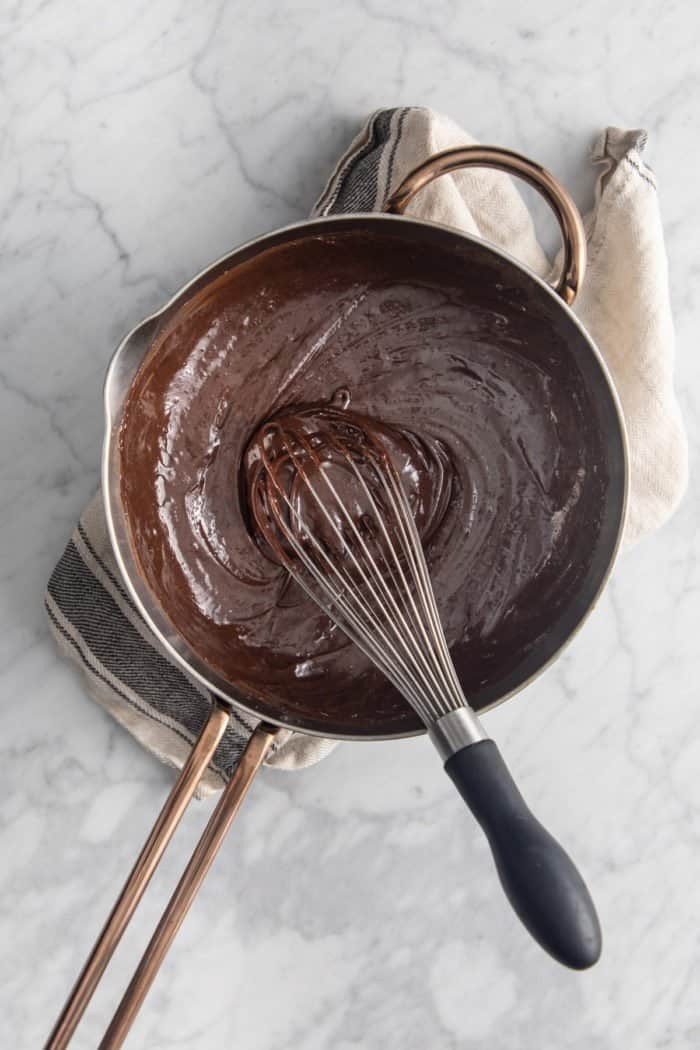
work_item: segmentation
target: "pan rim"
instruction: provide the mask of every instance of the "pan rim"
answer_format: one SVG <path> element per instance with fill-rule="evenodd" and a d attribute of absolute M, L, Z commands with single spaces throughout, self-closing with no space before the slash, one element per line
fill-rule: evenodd
<path fill-rule="evenodd" d="M 541 664 L 512 688 L 478 709 L 482 713 L 500 705 L 524 689 L 548 669 L 573 640 L 599 601 L 619 554 L 625 524 L 629 492 L 629 458 L 628 439 L 620 401 L 608 368 L 596 344 L 571 309 L 543 279 L 500 247 L 449 226 L 408 216 L 391 215 L 386 213 L 353 213 L 318 217 L 293 223 L 250 239 L 203 268 L 184 284 L 156 311 L 148 315 L 125 335 L 116 348 L 108 365 L 104 383 L 105 434 L 103 443 L 101 478 L 108 536 L 118 567 L 131 598 L 157 640 L 186 675 L 218 697 L 225 705 L 282 728 L 316 737 L 343 740 L 391 740 L 423 735 L 425 727 L 381 732 L 333 732 L 332 728 L 311 726 L 283 717 L 276 718 L 231 694 L 235 687 L 202 661 L 170 623 L 138 569 L 121 513 L 117 438 L 123 408 L 135 374 L 157 328 L 198 290 L 234 264 L 291 239 L 296 232 L 309 237 L 332 228 L 357 225 L 399 224 L 423 230 L 439 231 L 493 253 L 512 265 L 549 296 L 575 326 L 598 368 L 612 407 L 619 440 L 621 484 L 618 520 L 606 567 L 596 590 L 573 627 Z M 129 376 L 123 375 L 126 356 L 142 350 Z M 270 704 L 261 695 L 260 702 Z"/>

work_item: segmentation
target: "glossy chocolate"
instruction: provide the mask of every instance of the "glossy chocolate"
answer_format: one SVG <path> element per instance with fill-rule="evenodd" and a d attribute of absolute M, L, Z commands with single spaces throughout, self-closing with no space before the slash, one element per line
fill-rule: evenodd
<path fill-rule="evenodd" d="M 263 552 L 280 563 L 299 568 L 294 562 L 294 540 L 305 545 L 320 543 L 327 554 L 335 559 L 334 564 L 347 562 L 348 547 L 354 548 L 357 528 L 373 553 L 383 560 L 380 529 L 371 527 L 380 507 L 386 508 L 380 514 L 390 542 L 400 545 L 400 536 L 392 526 L 393 516 L 372 464 L 378 460 L 396 473 L 424 548 L 439 528 L 450 503 L 453 481 L 450 455 L 438 439 L 424 439 L 404 427 L 390 426 L 349 409 L 349 396 L 343 396 L 343 409 L 337 407 L 337 396 L 327 405 L 294 409 L 272 417 L 253 436 L 244 457 L 245 489 L 253 532 Z"/>
<path fill-rule="evenodd" d="M 453 252 L 433 245 L 411 247 L 391 237 L 351 231 L 306 238 L 263 253 L 213 282 L 170 318 L 148 354 L 130 392 L 120 435 L 123 503 L 139 568 L 176 629 L 205 662 L 227 679 L 242 698 L 265 697 L 284 719 L 409 730 L 416 720 L 400 697 L 270 558 L 252 535 L 245 497 L 244 453 L 255 430 L 270 416 L 290 407 L 349 403 L 352 410 L 380 421 L 395 438 L 395 454 L 423 495 L 421 526 L 439 608 L 463 686 L 478 709 L 533 657 L 552 624 L 565 614 L 587 582 L 601 525 L 609 474 L 596 410 L 581 372 L 566 348 L 564 332 L 536 283 L 501 259 L 496 270 L 473 266 Z"/>

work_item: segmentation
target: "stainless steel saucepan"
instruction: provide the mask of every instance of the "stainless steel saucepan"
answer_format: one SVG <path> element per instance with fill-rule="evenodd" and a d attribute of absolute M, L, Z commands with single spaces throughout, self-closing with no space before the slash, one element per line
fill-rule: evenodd
<path fill-rule="evenodd" d="M 514 670 L 494 675 L 470 700 L 477 710 L 483 711 L 513 695 L 540 673 L 572 637 L 594 605 L 611 571 L 623 529 L 628 483 L 625 429 L 618 400 L 600 353 L 571 310 L 585 271 L 585 239 L 580 216 L 567 193 L 546 170 L 516 153 L 489 147 L 469 147 L 440 153 L 413 171 L 390 198 L 384 213 L 335 216 L 303 222 L 259 238 L 231 252 L 195 277 L 160 310 L 137 326 L 117 348 L 108 370 L 105 387 L 106 422 L 102 482 L 110 539 L 127 588 L 155 636 L 182 668 L 216 695 L 209 717 L 169 796 L 45 1047 L 54 1050 L 67 1046 L 107 964 L 226 729 L 234 707 L 243 708 L 261 720 L 216 807 L 100 1045 L 104 1048 L 120 1047 L 168 949 L 256 773 L 280 729 L 340 739 L 385 739 L 423 732 L 416 721 L 367 727 L 344 714 L 307 712 L 291 721 L 270 698 L 243 694 L 203 662 L 171 624 L 139 570 L 131 545 L 122 500 L 118 436 L 128 392 L 142 361 L 158 332 L 199 292 L 223 274 L 278 246 L 294 243 L 300 253 L 312 238 L 351 229 L 403 241 L 408 249 L 425 249 L 437 245 L 455 252 L 463 268 L 494 281 L 494 288 L 521 289 L 525 301 L 536 305 L 539 321 L 545 321 L 553 353 L 563 355 L 583 380 L 606 452 L 609 480 L 600 509 L 600 527 L 591 542 L 590 568 L 579 590 L 551 614 L 544 630 L 540 621 L 531 649 Z M 463 232 L 401 215 L 413 195 L 434 178 L 467 166 L 488 166 L 524 178 L 544 196 L 557 216 L 565 244 L 563 271 L 554 289 L 505 253 Z M 527 340 L 528 311 L 522 311 L 510 320 Z M 503 295 L 502 311 L 511 315 L 513 306 Z"/>

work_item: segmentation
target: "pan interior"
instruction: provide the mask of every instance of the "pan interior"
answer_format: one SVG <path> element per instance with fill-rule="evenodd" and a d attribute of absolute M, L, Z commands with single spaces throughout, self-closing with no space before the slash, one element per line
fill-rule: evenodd
<path fill-rule="evenodd" d="M 257 572 L 259 554 L 248 532 L 239 498 L 240 460 L 249 436 L 270 410 L 329 399 L 340 387 L 352 390 L 352 408 L 442 440 L 460 431 L 451 449 L 456 461 L 452 513 L 428 558 L 454 659 L 466 693 L 476 710 L 492 705 L 519 688 L 554 656 L 583 618 L 602 585 L 616 546 L 624 502 L 624 447 L 615 400 L 590 342 L 557 298 L 525 270 L 483 244 L 434 226 L 383 217 L 318 222 L 268 237 L 230 257 L 170 306 L 150 344 L 118 416 L 119 512 L 127 534 L 135 593 L 182 660 L 216 691 L 272 721 L 319 734 L 354 737 L 403 735 L 421 728 L 413 712 L 357 651 L 336 641 L 311 660 L 288 625 L 304 621 L 323 633 L 322 616 L 293 593 L 276 624 L 292 640 L 276 647 L 263 630 L 250 637 L 250 622 L 269 613 L 270 584 L 227 605 L 226 586 L 232 571 L 224 556 L 220 580 L 206 598 L 201 590 L 214 571 L 209 563 L 197 578 L 198 543 L 216 545 L 217 536 L 192 536 L 192 497 L 226 503 L 230 543 L 247 544 L 245 571 Z M 222 470 L 195 493 L 201 464 L 211 450 L 211 427 L 218 412 L 228 447 Z M 556 517 L 564 535 L 545 556 L 537 546 L 536 525 Z M 533 455 L 539 456 L 542 502 L 531 485 L 519 493 L 517 470 L 533 469 Z M 485 524 L 490 500 L 506 509 Z M 509 593 L 508 573 L 520 572 Z M 489 492 L 488 472 L 499 484 Z"/>

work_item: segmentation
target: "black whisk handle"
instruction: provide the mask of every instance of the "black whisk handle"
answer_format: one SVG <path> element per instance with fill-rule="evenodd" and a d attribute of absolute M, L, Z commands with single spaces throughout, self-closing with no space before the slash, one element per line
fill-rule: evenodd
<path fill-rule="evenodd" d="M 594 905 L 583 879 L 567 853 L 529 810 L 494 742 L 486 738 L 464 747 L 446 761 L 445 768 L 486 835 L 490 845 L 501 884 L 514 910 L 536 941 L 560 963 L 579 970 L 593 966 L 600 956 L 602 944 L 601 929 Z"/>

